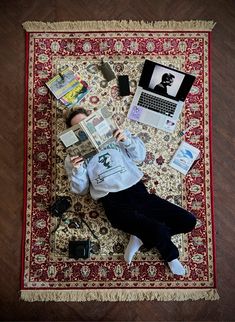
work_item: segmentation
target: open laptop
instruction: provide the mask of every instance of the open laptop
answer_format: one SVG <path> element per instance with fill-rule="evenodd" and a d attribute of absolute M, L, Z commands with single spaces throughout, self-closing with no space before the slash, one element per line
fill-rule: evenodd
<path fill-rule="evenodd" d="M 183 107 L 184 102 L 190 90 L 195 79 L 195 76 L 177 70 L 157 63 L 149 60 L 145 60 L 140 80 L 128 113 L 128 118 L 157 128 L 167 132 L 173 132 Z"/>

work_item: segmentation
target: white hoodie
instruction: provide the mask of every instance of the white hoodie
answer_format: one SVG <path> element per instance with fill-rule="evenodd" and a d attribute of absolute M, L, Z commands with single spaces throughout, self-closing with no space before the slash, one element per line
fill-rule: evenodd
<path fill-rule="evenodd" d="M 71 191 L 81 195 L 86 194 L 90 188 L 91 197 L 96 200 L 106 195 L 110 192 L 117 192 L 128 188 L 134 185 L 143 177 L 143 173 L 139 169 L 136 164 L 144 161 L 146 154 L 146 152 L 144 144 L 140 138 L 132 135 L 127 129 L 124 132 L 127 139 L 123 142 L 112 143 L 103 148 L 103 149 L 91 158 L 87 160 L 78 168 L 74 168 L 71 163 L 69 155 L 65 158 L 65 167 L 70 183 Z"/>

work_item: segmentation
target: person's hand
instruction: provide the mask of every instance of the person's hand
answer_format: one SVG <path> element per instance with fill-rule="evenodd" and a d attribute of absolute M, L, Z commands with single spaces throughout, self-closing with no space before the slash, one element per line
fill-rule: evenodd
<path fill-rule="evenodd" d="M 113 136 L 116 138 L 117 142 L 122 141 L 120 142 L 124 142 L 127 138 L 125 135 L 123 130 L 122 129 L 118 129 L 114 131 Z"/>
<path fill-rule="evenodd" d="M 82 157 L 78 156 L 73 156 L 75 157 L 71 157 L 70 160 L 70 161 L 73 166 L 73 167 L 78 168 L 82 165 L 84 161 Z"/>

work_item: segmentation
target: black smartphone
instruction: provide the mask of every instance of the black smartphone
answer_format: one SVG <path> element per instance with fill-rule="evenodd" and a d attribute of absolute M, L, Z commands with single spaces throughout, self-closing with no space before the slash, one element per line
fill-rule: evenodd
<path fill-rule="evenodd" d="M 128 75 L 119 75 L 118 78 L 119 94 L 121 96 L 125 96 L 130 95 L 129 79 Z"/>

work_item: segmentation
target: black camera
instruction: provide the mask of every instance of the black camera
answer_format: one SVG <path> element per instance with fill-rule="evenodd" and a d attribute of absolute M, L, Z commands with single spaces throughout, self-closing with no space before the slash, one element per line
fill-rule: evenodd
<path fill-rule="evenodd" d="M 69 241 L 69 258 L 79 259 L 80 258 L 86 259 L 89 258 L 90 254 L 90 241 L 89 239 L 87 240 L 75 240 Z"/>
<path fill-rule="evenodd" d="M 52 215 L 58 217 L 62 217 L 62 216 L 71 206 L 71 198 L 64 196 L 58 196 L 55 201 L 50 207 L 50 211 Z"/>

